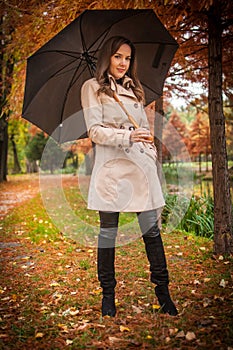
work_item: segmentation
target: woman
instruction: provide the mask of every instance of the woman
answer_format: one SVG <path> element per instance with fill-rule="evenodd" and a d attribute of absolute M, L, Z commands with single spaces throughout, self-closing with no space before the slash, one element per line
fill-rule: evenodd
<path fill-rule="evenodd" d="M 114 264 L 115 256 L 115 243 L 117 235 L 119 212 L 135 212 L 137 215 L 147 255 L 150 265 L 151 281 L 156 284 L 155 293 L 164 312 L 173 316 L 177 315 L 177 310 L 169 295 L 168 285 L 169 281 L 164 250 L 157 221 L 157 210 L 165 205 L 157 173 L 156 162 L 156 154 L 151 139 L 147 118 L 143 108 L 144 96 L 143 90 L 137 77 L 136 66 L 135 47 L 128 39 L 121 37 L 111 37 L 103 46 L 97 64 L 96 77 L 85 82 L 82 87 L 81 98 L 84 115 L 89 135 L 92 141 L 96 144 L 95 161 L 90 183 L 88 202 L 88 209 L 99 210 L 100 220 L 100 232 L 98 238 L 98 254 L 97 261 L 98 277 L 103 291 L 102 306 L 102 314 L 114 317 L 116 313 L 115 300 L 115 288 L 116 284 Z M 114 93 L 118 96 L 126 109 L 134 118 L 139 127 L 135 129 L 122 108 L 114 98 Z"/>

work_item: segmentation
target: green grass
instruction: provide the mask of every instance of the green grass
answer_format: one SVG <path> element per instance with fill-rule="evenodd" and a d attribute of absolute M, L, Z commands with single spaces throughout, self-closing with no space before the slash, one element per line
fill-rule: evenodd
<path fill-rule="evenodd" d="M 214 227 L 214 206 L 212 197 L 204 195 L 200 197 L 192 196 L 190 200 L 185 197 L 178 197 L 178 195 L 166 195 L 166 205 L 162 214 L 163 225 L 165 228 L 168 221 L 169 215 L 173 215 L 177 220 L 178 224 L 176 228 L 181 230 L 185 232 L 193 233 L 198 236 L 209 238 L 213 239 Z"/>
<path fill-rule="evenodd" d="M 155 349 L 187 349 L 191 348 L 210 350 L 226 349 L 232 345 L 233 333 L 231 328 L 232 316 L 231 276 L 233 259 L 229 257 L 220 260 L 212 255 L 212 244 L 211 237 L 197 236 L 194 228 L 201 225 L 193 223 L 195 215 L 200 215 L 199 209 L 206 213 L 211 209 L 211 205 L 206 198 L 199 200 L 194 197 L 187 214 L 188 232 L 176 229 L 167 234 L 162 233 L 170 275 L 170 291 L 180 311 L 179 318 L 169 318 L 152 308 L 157 302 L 154 292 L 154 286 L 150 281 L 149 268 L 145 252 L 143 241 L 139 239 L 116 249 L 116 276 L 117 280 L 116 297 L 118 299 L 117 316 L 114 320 L 101 318 L 101 293 L 96 273 L 96 250 L 82 245 L 64 236 L 53 224 L 47 213 L 39 195 L 18 207 L 1 221 L 0 241 L 20 242 L 18 247 L 1 251 L 3 261 L 0 286 L 1 305 L 0 312 L 0 334 L 6 334 L 8 338 L 0 338 L 0 349 L 36 349 L 61 350 L 92 349 L 128 349 L 132 348 Z M 194 332 L 198 340 L 190 342 L 184 338 L 180 339 L 170 335 L 170 329 L 175 329 Z M 170 210 L 176 209 L 176 199 L 172 197 L 167 200 L 168 205 L 164 212 L 164 221 Z M 19 256 L 27 255 L 34 264 L 32 268 L 22 269 L 25 259 L 14 259 Z M 135 219 L 135 215 L 123 214 L 122 223 L 128 223 Z M 75 316 L 63 314 L 70 308 L 78 309 L 79 313 Z M 72 200 L 78 212 L 79 197 L 72 194 Z M 98 225 L 98 213 L 94 212 L 91 220 Z M 210 298 L 210 306 L 203 307 L 204 298 Z M 222 278 L 227 282 L 225 289 L 219 285 Z M 35 338 L 36 332 L 43 332 L 43 338 Z M 137 313 L 132 306 L 141 307 L 141 313 Z M 128 327 L 129 331 L 120 331 L 120 326 Z M 111 337 L 118 339 L 114 344 L 109 341 Z M 84 214 L 89 215 L 89 211 L 82 209 Z M 69 345 L 65 344 L 68 339 L 73 342 Z M 86 328 L 82 328 L 84 323 L 88 324 Z M 175 213 L 179 218 L 179 209 Z M 67 199 L 71 192 L 67 191 Z M 206 321 L 212 322 L 205 326 Z M 166 337 L 170 338 L 167 344 Z M 194 284 L 198 280 L 200 284 Z"/>

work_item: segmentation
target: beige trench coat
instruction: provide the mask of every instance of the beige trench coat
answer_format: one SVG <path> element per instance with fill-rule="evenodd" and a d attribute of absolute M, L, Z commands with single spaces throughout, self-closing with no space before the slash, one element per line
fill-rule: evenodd
<path fill-rule="evenodd" d="M 91 177 L 88 198 L 88 208 L 93 210 L 123 212 L 140 212 L 153 209 L 161 208 L 165 204 L 160 184 L 157 173 L 156 160 L 156 155 L 153 149 L 149 144 L 137 143 L 130 144 L 130 136 L 132 124 L 130 124 L 127 117 L 119 105 L 114 99 L 103 93 L 99 95 L 97 93 L 99 85 L 95 78 L 85 81 L 82 87 L 81 94 L 81 98 L 84 115 L 89 135 L 92 140 L 96 145 L 95 161 Z M 118 85 L 112 77 L 111 83 L 114 87 L 120 99 L 124 104 L 129 113 L 130 113 L 141 127 L 149 129 L 147 118 L 143 107 L 138 101 L 130 87 L 131 79 L 126 77 L 123 85 Z"/>

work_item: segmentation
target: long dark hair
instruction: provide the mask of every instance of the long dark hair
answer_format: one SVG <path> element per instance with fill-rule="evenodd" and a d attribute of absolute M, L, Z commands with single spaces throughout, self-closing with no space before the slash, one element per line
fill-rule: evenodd
<path fill-rule="evenodd" d="M 100 51 L 97 64 L 96 71 L 96 78 L 100 86 L 99 93 L 103 92 L 112 97 L 113 93 L 110 87 L 110 84 L 108 76 L 108 72 L 110 64 L 110 60 L 113 55 L 117 52 L 121 45 L 126 44 L 131 48 L 131 56 L 130 65 L 127 74 L 133 81 L 134 85 L 132 88 L 133 91 L 138 100 L 144 102 L 144 92 L 141 85 L 137 75 L 137 71 L 136 52 L 135 47 L 132 42 L 128 39 L 124 37 L 120 36 L 114 36 L 107 40 L 103 45 Z"/>

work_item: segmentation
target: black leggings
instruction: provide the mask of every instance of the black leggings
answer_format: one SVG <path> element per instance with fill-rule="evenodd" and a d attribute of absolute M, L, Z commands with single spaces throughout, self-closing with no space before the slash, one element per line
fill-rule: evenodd
<path fill-rule="evenodd" d="M 100 221 L 100 232 L 99 237 L 105 240 L 115 240 L 117 235 L 119 218 L 119 212 L 115 212 L 99 211 Z M 138 222 L 143 236 L 146 237 L 155 237 L 159 235 L 160 231 L 158 225 L 157 214 L 156 210 L 144 211 L 146 212 L 137 213 Z"/>

